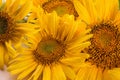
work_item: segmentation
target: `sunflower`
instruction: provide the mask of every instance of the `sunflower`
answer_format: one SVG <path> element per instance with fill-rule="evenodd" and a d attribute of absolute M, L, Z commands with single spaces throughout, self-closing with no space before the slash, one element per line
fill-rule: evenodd
<path fill-rule="evenodd" d="M 76 80 L 113 80 L 120 80 L 120 78 L 118 74 L 120 74 L 120 19 L 119 4 L 118 0 L 108 0 L 110 1 L 104 0 L 87 0 L 85 1 L 83 0 L 82 3 L 76 0 L 74 2 L 74 4 L 76 9 L 80 16 L 79 16 L 82 20 L 82 21 L 88 25 L 88 28 L 90 28 L 93 35 L 93 37 L 89 40 L 91 41 L 91 45 L 83 51 L 90 55 L 90 57 L 86 59 L 84 66 L 80 67 L 78 72 L 78 76 L 77 76 Z M 78 77 L 83 76 L 80 78 Z"/>
<path fill-rule="evenodd" d="M 43 15 L 40 14 L 41 17 L 36 20 L 38 20 L 36 24 L 40 26 L 40 31 L 35 35 L 36 37 L 32 39 L 30 39 L 29 38 L 29 42 L 26 42 L 27 40 L 25 40 L 25 45 L 27 45 L 27 47 L 22 49 L 23 51 L 15 58 L 11 61 L 10 61 L 8 69 L 12 74 L 14 74 L 18 75 L 18 76 L 17 80 L 59 80 L 65 80 L 67 79 L 74 80 L 75 76 L 75 74 L 72 68 L 80 62 L 82 63 L 88 56 L 87 54 L 83 55 L 84 54 L 79 52 L 90 45 L 90 41 L 86 41 L 93 35 L 91 34 L 88 35 L 88 33 L 90 30 L 91 29 L 86 30 L 86 26 L 84 23 L 76 21 L 74 21 L 74 16 L 70 15 L 66 15 L 62 17 L 59 17 L 56 12 L 52 12 L 52 13 L 43 14 Z M 82 31 L 78 34 L 78 30 Z"/>
<path fill-rule="evenodd" d="M 44 1 L 39 0 L 35 0 L 33 1 L 35 5 L 36 6 L 41 5 L 41 6 L 44 10 L 44 11 L 49 13 L 53 11 L 56 11 L 59 16 L 62 16 L 66 14 L 74 15 L 76 19 L 78 16 L 78 15 L 75 9 L 72 1 L 70 0 L 42 0 Z"/>
<path fill-rule="evenodd" d="M 28 1 L 22 5 L 19 5 L 19 2 L 22 0 L 17 1 L 19 0 L 6 0 L 6 2 L 2 2 L 2 0 L 0 0 L 0 69 L 2 69 L 5 63 L 6 65 L 11 57 L 12 58 L 14 55 L 15 54 L 11 54 L 13 53 L 11 52 L 15 50 L 11 48 L 14 46 L 14 47 L 18 45 L 17 43 L 19 43 L 22 37 L 22 35 L 26 34 L 27 36 L 28 34 L 29 31 L 33 31 L 33 25 L 28 23 L 21 23 L 24 22 L 23 18 L 28 14 L 31 9 L 32 5 L 32 3 L 30 0 L 28 3 Z M 29 36 L 31 34 L 30 32 Z"/>

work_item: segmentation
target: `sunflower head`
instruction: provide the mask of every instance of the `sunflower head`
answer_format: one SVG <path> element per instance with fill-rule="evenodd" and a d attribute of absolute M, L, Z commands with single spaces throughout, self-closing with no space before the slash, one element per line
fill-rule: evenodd
<path fill-rule="evenodd" d="M 68 0 L 51 0 L 47 2 L 45 2 L 42 6 L 42 8 L 49 13 L 53 11 L 56 11 L 59 16 L 63 16 L 65 14 L 70 14 L 76 16 L 74 17 L 78 17 L 78 15 L 75 9 L 72 1 Z"/>
<path fill-rule="evenodd" d="M 32 79 L 36 80 L 41 79 L 45 80 L 47 79 L 51 80 L 52 79 L 59 79 L 61 78 L 62 80 L 71 79 L 75 79 L 75 73 L 73 69 L 74 65 L 76 65 L 80 64 L 85 61 L 85 60 L 88 56 L 88 55 L 84 53 L 81 53 L 79 52 L 90 45 L 90 42 L 87 40 L 93 36 L 90 34 L 88 34 L 90 30 L 86 30 L 86 27 L 84 23 L 77 21 L 74 20 L 74 16 L 72 15 L 65 15 L 62 17 L 58 16 L 56 12 L 52 12 L 52 13 L 43 14 L 39 14 L 39 15 L 36 20 L 36 23 L 34 24 L 37 24 L 40 31 L 37 33 L 36 34 L 34 38 L 31 38 L 27 40 L 26 39 L 24 40 L 25 44 L 29 47 L 23 47 L 23 52 L 19 51 L 20 54 L 10 62 L 8 69 L 12 74 L 14 74 L 18 75 L 18 80 L 20 80 L 27 79 L 25 80 Z M 39 11 L 38 11 L 34 14 L 38 14 Z M 34 13 L 30 14 L 33 15 Z M 19 66 L 19 67 L 16 66 L 20 65 Z M 79 29 L 79 33 L 78 31 Z M 59 73 L 58 71 L 59 69 Z"/>
<path fill-rule="evenodd" d="M 22 0 L 16 1 L 18 0 L 6 0 L 6 2 L 3 2 L 0 0 L 0 52 L 1 50 L 0 55 L 0 68 L 3 68 L 4 64 L 7 64 L 10 58 L 11 58 L 15 55 L 17 54 L 11 54 L 12 51 L 16 51 L 13 49 L 12 48 L 12 47 L 16 48 L 15 47 L 19 42 L 20 44 L 21 39 L 24 35 L 28 35 L 31 30 L 34 31 L 34 26 L 32 24 L 23 22 L 24 21 L 24 17 L 31 11 L 32 3 L 31 1 L 27 1 L 21 4 L 22 3 L 19 3 L 19 1 L 21 2 Z M 7 49 L 9 48 L 11 47 L 11 49 Z M 31 28 L 31 29 L 28 28 L 32 27 Z M 29 5 L 31 6 L 28 6 Z"/>
<path fill-rule="evenodd" d="M 33 51 L 34 55 L 35 56 L 37 60 L 36 61 L 40 62 L 42 64 L 47 65 L 45 64 L 50 64 L 58 62 L 59 60 L 65 56 L 64 52 L 65 53 L 66 51 L 64 50 L 66 50 L 68 45 L 67 45 L 69 41 L 73 40 L 71 39 L 76 40 L 77 39 L 79 35 L 84 35 L 89 32 L 89 29 L 87 33 L 85 25 L 84 23 L 83 25 L 81 21 L 80 23 L 78 22 L 76 22 L 72 19 L 74 19 L 74 16 L 70 15 L 65 15 L 61 18 L 55 13 L 57 12 L 53 12 L 52 14 L 48 13 L 47 15 L 43 14 L 43 15 L 41 14 L 42 19 L 38 19 L 36 22 L 36 24 L 39 24 L 41 29 L 40 33 L 38 34 L 40 39 L 38 39 L 38 45 L 36 45 L 36 49 Z M 69 31 L 71 30 L 65 30 L 66 31 L 62 32 L 63 29 L 67 29 L 67 26 L 71 29 L 70 26 L 75 26 L 76 28 L 74 29 L 72 28 L 74 32 L 70 33 Z M 83 38 L 83 41 L 88 39 L 92 36 L 90 35 L 88 36 L 86 36 L 84 40 Z M 84 26 L 83 29 L 78 26 L 80 24 L 82 24 L 82 26 Z M 79 32 L 77 31 L 82 30 L 84 31 Z M 75 37 L 76 34 L 76 38 L 74 39 L 72 38 Z M 67 23 L 70 22 L 71 22 L 71 24 Z M 45 24 L 49 24 L 49 26 L 47 25 Z M 86 33 L 83 32 L 86 31 Z M 53 14 L 53 18 L 52 16 Z M 88 46 L 87 44 L 86 46 Z M 81 49 L 83 49 L 82 47 Z M 82 34 L 83 33 L 85 34 Z"/>
<path fill-rule="evenodd" d="M 120 25 L 119 21 L 120 17 L 119 17 L 120 15 L 118 7 L 118 0 L 110 0 L 108 4 L 108 1 L 106 0 L 89 0 L 85 1 L 83 0 L 82 3 L 80 1 L 76 0 L 74 0 L 74 4 L 76 9 L 80 16 L 83 22 L 84 21 L 88 26 L 88 28 L 91 28 L 91 32 L 93 35 L 93 37 L 89 40 L 91 41 L 91 45 L 85 50 L 89 55 L 90 53 L 90 58 L 86 59 L 86 61 L 91 63 L 99 68 L 104 69 L 108 69 L 119 68 L 120 66 L 120 61 L 119 63 L 120 55 Z"/>
<path fill-rule="evenodd" d="M 117 27 L 119 26 L 112 24 L 114 23 L 109 22 L 103 23 L 105 22 L 101 22 L 99 25 L 95 25 L 91 32 L 93 34 L 93 38 L 91 39 L 91 43 L 92 43 L 90 47 L 87 49 L 87 53 L 88 53 L 92 56 L 88 59 L 86 60 L 92 62 L 92 64 L 96 64 L 99 67 L 103 69 L 110 69 L 118 67 L 120 67 L 120 62 L 118 61 L 120 56 L 119 57 L 120 49 L 119 51 L 120 45 L 120 33 Z"/>

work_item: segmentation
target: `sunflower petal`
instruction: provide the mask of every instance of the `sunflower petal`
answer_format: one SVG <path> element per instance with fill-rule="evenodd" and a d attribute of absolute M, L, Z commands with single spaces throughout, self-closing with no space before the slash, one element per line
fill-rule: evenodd
<path fill-rule="evenodd" d="M 86 76 L 88 75 L 85 75 L 89 68 L 87 67 L 82 67 L 84 68 L 80 68 L 79 72 L 77 73 L 76 80 L 86 80 Z"/>
<path fill-rule="evenodd" d="M 30 64 L 32 63 L 28 64 L 30 65 L 23 66 L 19 68 L 16 69 L 12 68 L 14 70 L 11 71 L 8 66 L 8 71 L 10 71 L 12 75 L 13 74 L 20 74 L 18 73 L 22 72 L 27 69 L 32 68 L 30 67 L 34 66 L 35 63 Z M 16 67 L 18 67 L 17 65 Z M 22 64 L 21 63 L 21 65 L 22 65 Z M 19 64 L 19 66 L 20 66 L 20 65 Z"/>
<path fill-rule="evenodd" d="M 86 55 L 84 54 L 86 56 L 76 57 L 69 57 L 61 60 L 62 63 L 69 65 L 78 64 L 83 63 L 88 56 L 86 53 Z"/>
<path fill-rule="evenodd" d="M 2 45 L 0 45 L 0 69 L 3 69 L 4 65 L 4 47 L 3 49 Z"/>
<path fill-rule="evenodd" d="M 87 9 L 89 10 L 90 17 L 91 15 L 91 21 L 92 19 L 94 23 L 95 22 L 98 20 L 99 16 L 98 17 L 99 12 L 98 14 L 94 4 L 96 3 L 92 2 L 94 0 L 88 0 L 86 1 L 87 3 L 87 7 L 88 5 Z"/>
<path fill-rule="evenodd" d="M 2 0 L 0 0 L 0 7 L 2 4 Z"/>
<path fill-rule="evenodd" d="M 96 79 L 98 80 L 102 80 L 102 70 L 100 69 L 98 69 L 98 71 Z"/>
<path fill-rule="evenodd" d="M 72 68 L 69 67 L 65 65 L 62 65 L 63 70 L 65 74 L 69 79 L 74 80 L 76 76 L 76 75 Z"/>
<path fill-rule="evenodd" d="M 96 66 L 93 66 L 90 71 L 89 79 L 87 80 L 96 80 L 98 69 L 97 70 Z"/>
<path fill-rule="evenodd" d="M 101 80 L 112 80 L 110 77 L 109 73 L 108 75 L 108 70 L 105 70 L 103 73 L 103 79 Z"/>
<path fill-rule="evenodd" d="M 5 57 L 4 61 L 5 59 L 5 64 L 8 65 L 9 59 L 9 55 L 8 54 L 4 54 L 4 59 Z M 6 51 L 5 53 L 7 53 Z"/>
<path fill-rule="evenodd" d="M 5 42 L 7 48 L 9 53 L 8 55 L 12 58 L 13 58 L 18 55 L 15 50 L 12 46 L 11 41 L 7 42 Z"/>
<path fill-rule="evenodd" d="M 29 78 L 28 80 L 34 79 L 32 80 L 38 80 L 38 79 L 41 75 L 43 68 L 43 66 L 42 65 L 38 65 L 33 73 Z"/>
<path fill-rule="evenodd" d="M 26 70 L 19 74 L 18 78 L 17 79 L 17 80 L 21 80 L 31 73 L 32 71 L 36 69 L 37 64 L 36 63 L 32 64 L 35 66 L 32 66 Z"/>
<path fill-rule="evenodd" d="M 112 80 L 120 80 L 120 78 L 118 74 L 120 74 L 120 68 L 116 68 L 112 70 L 107 71 L 109 72 L 108 73 Z"/>
<path fill-rule="evenodd" d="M 66 80 L 66 77 L 63 71 L 61 66 L 59 65 L 55 65 L 53 66 L 52 67 L 52 72 L 53 70 L 52 75 L 52 80 Z M 58 72 L 58 70 L 59 70 L 59 71 Z"/>
<path fill-rule="evenodd" d="M 24 61 L 17 63 L 19 62 L 14 62 L 14 65 L 9 66 L 7 70 L 10 70 L 19 68 L 29 65 L 34 61 L 32 60 L 28 60 L 26 61 L 22 62 Z"/>
<path fill-rule="evenodd" d="M 84 22 L 85 21 L 88 25 L 90 22 L 90 16 L 87 10 L 78 0 L 74 0 L 74 2 L 75 8 L 80 16 L 81 20 L 82 18 Z"/>
<path fill-rule="evenodd" d="M 51 80 L 51 71 L 49 66 L 45 66 L 44 70 L 43 71 L 43 80 Z"/>
<path fill-rule="evenodd" d="M 18 13 L 15 17 L 16 20 L 21 20 L 22 19 L 31 11 L 32 7 L 32 1 L 29 1 L 29 0 L 22 6 L 20 7 L 22 8 L 20 8 Z M 23 13 L 23 11 L 24 11 L 24 12 Z"/>
<path fill-rule="evenodd" d="M 38 80 L 39 76 L 41 76 L 41 74 L 43 70 L 43 66 L 41 65 L 39 65 L 36 70 L 33 74 L 34 74 L 33 80 Z"/>
<path fill-rule="evenodd" d="M 114 19 L 114 16 L 117 16 L 115 15 L 118 10 L 118 6 L 119 8 L 118 3 L 119 5 L 118 0 L 110 0 L 109 2 L 105 0 L 105 13 L 104 18 L 109 19 Z M 103 7 L 103 9 L 104 9 L 104 8 Z"/>
<path fill-rule="evenodd" d="M 21 0 L 17 1 L 18 0 L 14 0 L 14 3 L 10 6 L 9 10 L 9 14 L 10 12 L 12 16 L 15 12 L 16 11 L 17 11 L 20 5 L 18 4 L 22 1 Z"/>
<path fill-rule="evenodd" d="M 6 12 L 8 11 L 11 5 L 13 0 L 6 0 L 5 6 L 4 9 Z"/>

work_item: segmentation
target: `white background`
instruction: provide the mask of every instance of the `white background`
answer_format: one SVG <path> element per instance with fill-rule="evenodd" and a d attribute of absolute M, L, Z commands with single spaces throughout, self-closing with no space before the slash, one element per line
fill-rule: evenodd
<path fill-rule="evenodd" d="M 4 70 L 0 70 L 0 80 L 15 80 L 15 76 L 14 78 L 11 74 L 10 76 L 10 73 L 6 71 L 6 67 Z"/>
<path fill-rule="evenodd" d="M 0 71 L 0 80 L 13 80 L 9 73 L 6 71 Z"/>

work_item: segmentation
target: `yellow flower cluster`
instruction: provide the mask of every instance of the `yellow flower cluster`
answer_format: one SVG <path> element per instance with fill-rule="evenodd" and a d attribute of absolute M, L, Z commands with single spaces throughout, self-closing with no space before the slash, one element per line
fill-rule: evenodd
<path fill-rule="evenodd" d="M 61 0 L 5 0 L 7 1 L 0 0 L 0 69 L 3 70 L 5 65 L 7 67 L 7 71 L 9 71 L 12 75 L 16 76 L 16 80 L 120 80 L 120 35 L 120 17 L 119 4 L 119 0 Z"/>

